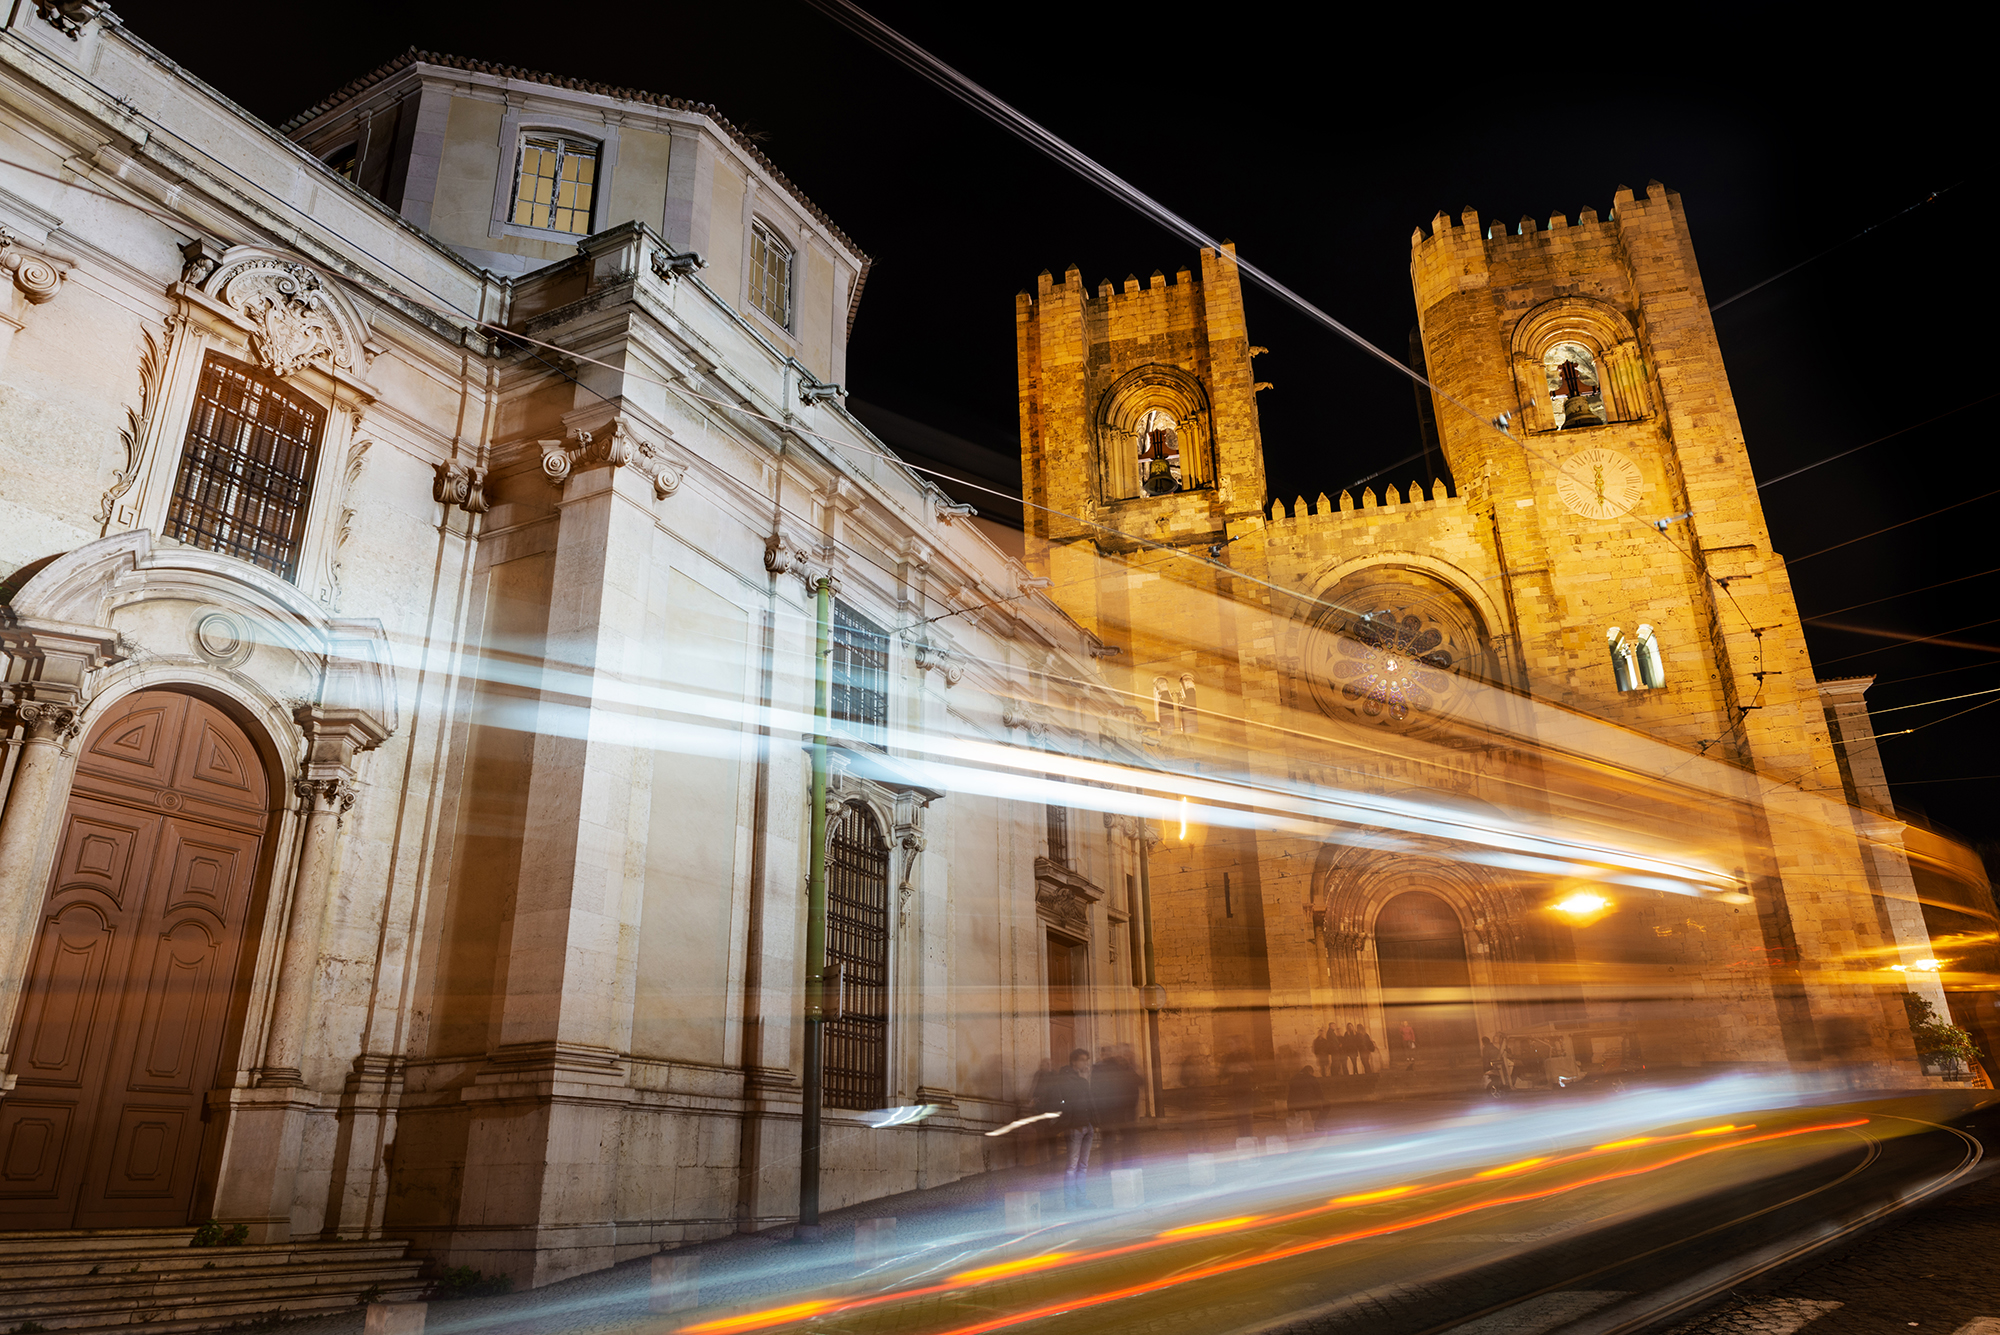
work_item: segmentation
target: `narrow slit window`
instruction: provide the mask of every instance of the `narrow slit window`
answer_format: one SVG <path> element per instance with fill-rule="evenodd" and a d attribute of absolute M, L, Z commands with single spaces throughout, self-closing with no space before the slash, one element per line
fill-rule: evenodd
<path fill-rule="evenodd" d="M 1179 711 L 1170 681 L 1163 677 L 1156 677 L 1154 683 L 1155 719 L 1163 734 L 1180 731 Z"/>
<path fill-rule="evenodd" d="M 749 272 L 749 299 L 752 306 L 781 327 L 790 329 L 793 249 L 760 223 L 753 223 Z"/>
<path fill-rule="evenodd" d="M 595 144 L 554 136 L 524 136 L 520 145 L 511 220 L 518 225 L 579 235 L 590 234 L 598 148 Z"/>
<path fill-rule="evenodd" d="M 1191 736 L 1198 733 L 1199 717 L 1195 679 L 1191 674 L 1183 674 L 1180 679 L 1181 685 L 1180 697 L 1181 725 L 1182 731 Z"/>
<path fill-rule="evenodd" d="M 163 534 L 187 545 L 247 560 L 290 580 L 294 578 L 305 527 L 313 473 L 325 418 L 323 407 L 248 364 L 210 352 L 205 361 L 181 456 Z"/>
<path fill-rule="evenodd" d="M 1664 665 L 1658 641 L 1653 628 L 1649 625 L 1642 625 L 1637 628 L 1634 658 L 1640 685 L 1644 688 L 1662 688 L 1665 683 Z"/>

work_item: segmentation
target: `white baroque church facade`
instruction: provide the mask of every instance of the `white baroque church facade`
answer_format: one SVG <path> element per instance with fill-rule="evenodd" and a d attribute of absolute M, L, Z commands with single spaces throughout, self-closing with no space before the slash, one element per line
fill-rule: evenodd
<path fill-rule="evenodd" d="M 412 52 L 279 130 L 259 122 L 103 13 L 20 5 L 0 41 L 0 625 L 7 747 L 0 777 L 0 1231 L 245 1224 L 252 1241 L 395 1236 L 442 1261 L 538 1285 L 677 1242 L 787 1221 L 795 1206 L 816 578 L 835 580 L 831 955 L 848 986 L 828 1039 L 825 1199 L 828 1208 L 979 1171 L 1053 1043 L 1144 1048 L 1140 819 L 1066 810 L 1047 753 L 1139 761 L 1140 715 L 1102 688 L 1100 649 L 952 499 L 890 454 L 842 406 L 846 346 L 868 258 L 713 108 Z M 875 1132 L 860 1113 L 923 1102 L 926 1120 Z"/>

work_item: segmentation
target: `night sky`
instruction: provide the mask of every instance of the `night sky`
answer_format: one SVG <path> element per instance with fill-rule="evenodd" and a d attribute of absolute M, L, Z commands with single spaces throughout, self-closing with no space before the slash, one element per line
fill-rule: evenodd
<path fill-rule="evenodd" d="M 1993 256 L 2000 252 L 1987 110 L 1973 36 L 1940 21 L 1831 30 L 1821 11 L 1647 10 L 1649 26 L 1612 31 L 1600 6 L 1427 6 L 1282 17 L 1278 8 L 1029 5 L 974 10 L 888 3 L 873 11 L 1389 350 L 1402 353 L 1415 318 L 1407 273 L 1409 231 L 1442 210 L 1509 219 L 1610 208 L 1614 188 L 1659 179 L 1682 194 L 1713 303 L 1833 246 L 1839 248 L 1715 316 L 1755 468 L 1766 480 L 1910 426 L 1902 435 L 1762 491 L 1776 547 L 1791 560 L 1801 612 L 1856 629 L 1953 641 L 1923 644 L 1809 624 L 1821 676 L 1877 674 L 1877 710 L 2000 687 L 2000 553 L 1994 496 L 1921 520 L 1929 512 L 2000 488 L 1993 358 Z M 642 11 L 614 7 L 354 5 L 291 12 L 264 4 L 187 5 L 127 0 L 116 8 L 132 29 L 257 114 L 276 122 L 411 46 L 716 103 L 875 259 L 852 342 L 848 385 L 855 398 L 1015 456 L 1014 293 L 1077 263 L 1089 284 L 1194 264 L 1193 250 L 964 109 L 794 0 Z M 1414 478 L 1414 465 L 1375 475 L 1417 447 L 1410 384 L 1335 337 L 1249 289 L 1250 335 L 1271 352 L 1257 362 L 1271 487 L 1280 496 Z M 1899 803 L 1984 845 L 2000 838 L 2000 705 L 1881 742 Z M 1880 731 L 1931 724 L 1996 694 L 1886 714 Z M 1916 522 L 1802 561 L 1809 554 L 1908 519 Z"/>

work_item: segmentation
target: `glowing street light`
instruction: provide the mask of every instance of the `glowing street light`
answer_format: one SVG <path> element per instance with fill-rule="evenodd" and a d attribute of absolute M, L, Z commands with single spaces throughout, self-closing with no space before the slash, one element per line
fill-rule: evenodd
<path fill-rule="evenodd" d="M 1576 918 L 1584 918 L 1601 912 L 1610 906 L 1610 902 L 1602 896 L 1590 892 L 1578 891 L 1553 906 L 1557 911 Z"/>

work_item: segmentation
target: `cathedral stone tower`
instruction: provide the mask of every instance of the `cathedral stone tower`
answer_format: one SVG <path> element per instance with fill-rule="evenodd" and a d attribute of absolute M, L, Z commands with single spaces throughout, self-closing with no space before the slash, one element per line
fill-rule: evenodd
<path fill-rule="evenodd" d="M 1410 1021 L 1422 1050 L 1473 1063 L 1480 1035 L 1560 1020 L 1644 1024 L 1657 1060 L 1802 1061 L 1834 1056 L 1909 1057 L 1896 975 L 1879 961 L 1929 948 L 1890 827 L 1852 817 L 1783 559 L 1772 550 L 1679 196 L 1652 182 L 1642 196 L 1621 187 L 1610 213 L 1486 228 L 1473 210 L 1412 236 L 1411 274 L 1440 440 L 1456 482 L 1267 502 L 1251 357 L 1232 249 L 1202 253 L 1201 274 L 1086 291 L 1077 269 L 1017 300 L 1023 466 L 1030 502 L 1028 560 L 1060 604 L 1116 652 L 1106 673 L 1146 715 L 1163 769 L 1317 792 L 1379 794 L 1502 823 L 1560 809 L 1631 813 L 1651 836 L 1703 852 L 1737 887 L 1708 897 L 1623 892 L 1608 919 L 1575 933 L 1552 912 L 1557 885 L 1496 869 L 1445 838 L 1379 841 L 1374 830 L 1170 829 L 1150 864 L 1159 977 L 1177 1014 L 1163 1021 L 1164 1069 L 1247 1054 L 1297 1062 L 1329 1017 L 1385 1036 Z"/>

